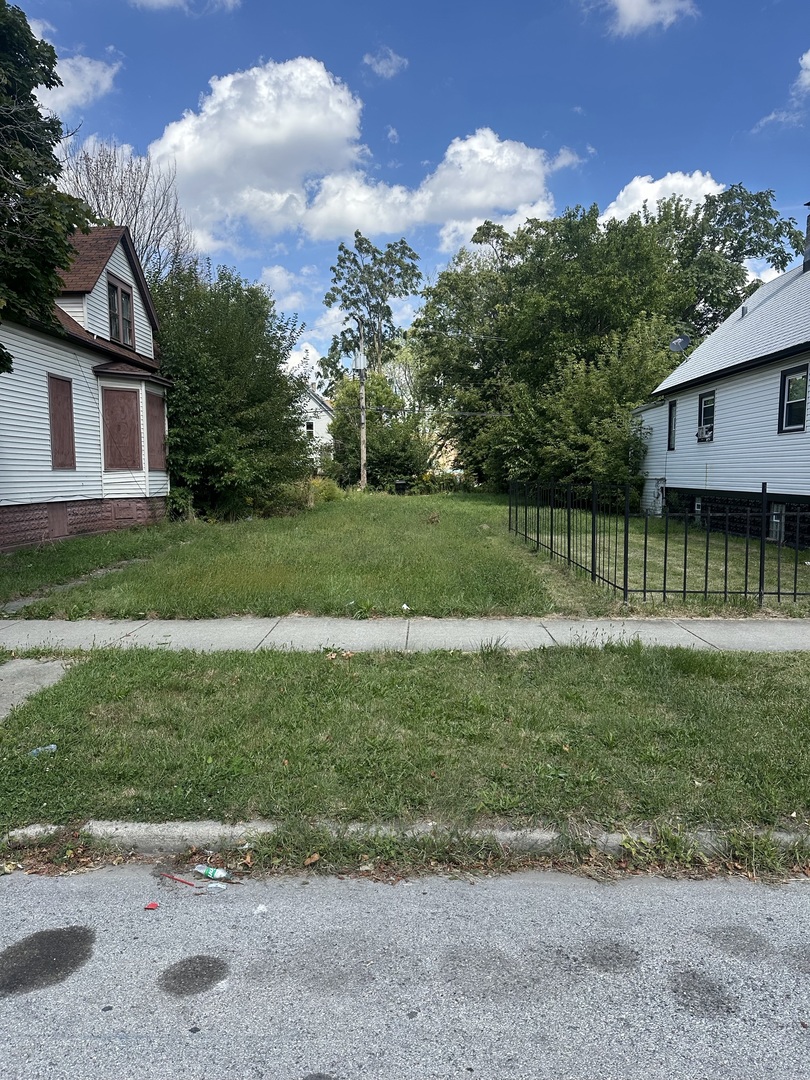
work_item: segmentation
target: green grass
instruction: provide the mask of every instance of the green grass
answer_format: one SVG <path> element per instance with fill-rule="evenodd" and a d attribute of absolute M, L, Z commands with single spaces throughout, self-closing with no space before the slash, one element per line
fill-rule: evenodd
<path fill-rule="evenodd" d="M 183 526 L 182 541 L 157 549 L 151 561 L 46 598 L 20 613 L 27 617 L 219 617 L 240 613 L 268 616 L 295 612 L 339 616 L 404 615 L 403 604 L 415 615 L 445 616 L 508 615 L 543 615 L 556 610 L 604 612 L 613 604 L 612 598 L 587 583 L 579 583 L 545 561 L 539 561 L 507 535 L 507 501 L 493 496 L 432 496 L 400 498 L 370 494 L 327 503 L 299 516 L 214 525 Z"/>
<path fill-rule="evenodd" d="M 806 824 L 810 810 L 810 727 L 805 656 L 797 654 L 759 655 L 616 647 L 597 650 L 578 646 L 513 655 L 494 648 L 475 654 L 214 654 L 100 651 L 78 659 L 64 680 L 19 706 L 0 727 L 0 825 L 15 826 L 43 820 L 59 824 L 93 817 L 150 820 L 264 816 L 282 821 L 393 822 L 427 818 L 458 826 L 476 824 L 595 823 L 610 829 L 646 822 L 733 828 Z M 56 742 L 56 755 L 30 759 L 30 748 Z"/>
<path fill-rule="evenodd" d="M 97 570 L 131 560 L 151 559 L 175 545 L 186 543 L 195 530 L 193 526 L 183 523 L 166 523 L 157 526 L 134 528 L 97 536 L 74 538 L 8 553 L 0 554 L 0 604 L 22 597 L 29 597 L 47 589 L 85 576 Z"/>
<path fill-rule="evenodd" d="M 650 517 L 645 524 L 644 518 L 632 516 L 628 533 L 628 602 L 622 609 L 629 614 L 746 615 L 765 610 L 793 616 L 810 614 L 810 550 L 765 543 L 764 603 L 761 609 L 758 600 L 760 546 L 758 537 L 751 536 L 746 554 L 746 538 L 729 535 L 727 543 L 723 531 L 709 531 L 680 515 L 670 517 L 667 527 L 662 519 Z M 597 565 L 600 573 L 611 582 L 624 583 L 624 522 L 622 517 L 598 516 Z M 571 548 L 573 558 L 588 568 L 591 561 L 591 512 L 579 510 L 572 515 Z M 521 507 L 517 513 L 519 540 L 533 548 L 536 537 L 535 510 L 530 506 L 527 518 Z M 567 552 L 568 540 L 565 509 L 555 511 L 554 544 L 556 553 Z M 599 586 L 609 598 L 618 612 L 623 593 L 603 584 Z M 549 509 L 541 510 L 541 536 L 548 538 L 550 525 Z M 574 570 L 581 582 L 589 579 L 589 570 Z M 542 560 L 551 558 L 543 548 L 537 554 Z M 792 600 L 792 592 L 809 594 Z M 525 523 L 528 539 L 523 535 Z"/>

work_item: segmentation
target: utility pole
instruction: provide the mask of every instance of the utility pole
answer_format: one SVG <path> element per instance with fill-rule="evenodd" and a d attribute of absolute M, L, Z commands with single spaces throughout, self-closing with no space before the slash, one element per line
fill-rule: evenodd
<path fill-rule="evenodd" d="M 367 459 L 366 452 L 367 448 L 366 427 L 366 361 L 364 343 L 363 323 L 359 322 L 360 340 L 360 350 L 355 361 L 355 367 L 359 374 L 360 392 L 360 479 L 359 484 L 360 490 L 365 490 L 367 483 Z"/>

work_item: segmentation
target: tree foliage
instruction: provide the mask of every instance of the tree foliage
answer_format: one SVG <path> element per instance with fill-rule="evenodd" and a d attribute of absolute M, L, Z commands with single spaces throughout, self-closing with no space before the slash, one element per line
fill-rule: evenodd
<path fill-rule="evenodd" d="M 414 479 L 426 472 L 429 466 L 431 443 L 420 433 L 418 416 L 407 409 L 404 402 L 392 389 L 384 375 L 371 371 L 366 378 L 367 433 L 367 463 L 368 485 L 373 488 L 391 489 L 397 479 Z M 337 388 L 333 401 L 335 415 L 329 429 L 334 441 L 333 459 L 328 468 L 328 473 L 344 487 L 357 484 L 360 474 L 360 450 L 359 429 L 360 411 L 359 382 L 346 376 Z"/>
<path fill-rule="evenodd" d="M 128 226 L 140 261 L 150 283 L 159 280 L 174 265 L 188 261 L 194 255 L 194 243 L 191 228 L 180 206 L 175 183 L 176 168 L 162 166 L 154 161 L 150 154 L 138 155 L 113 142 L 92 142 L 70 148 L 65 157 L 60 186 L 92 207 L 98 218 L 111 224 Z"/>
<path fill-rule="evenodd" d="M 333 340 L 328 358 L 333 376 L 336 363 L 343 357 L 355 355 L 363 346 L 371 371 L 381 371 L 396 337 L 391 301 L 409 296 L 419 288 L 422 277 L 417 265 L 418 257 L 403 238 L 380 250 L 358 230 L 354 233 L 354 247 L 350 248 L 341 242 L 336 266 L 331 267 L 331 287 L 323 299 L 326 307 L 338 306 L 344 315 L 344 327 Z"/>
<path fill-rule="evenodd" d="M 304 435 L 301 399 L 305 384 L 287 373 L 283 366 L 300 333 L 296 320 L 279 315 L 271 297 L 262 286 L 248 283 L 232 270 L 221 266 L 213 275 L 208 265 L 197 261 L 177 266 L 153 287 L 153 295 L 161 321 L 162 373 L 174 381 L 168 398 L 169 468 L 173 484 L 188 493 L 199 511 L 221 517 L 236 517 L 253 512 L 270 512 L 277 504 L 284 487 L 308 474 L 312 467 L 309 444 Z"/>
<path fill-rule="evenodd" d="M 551 221 L 530 220 L 512 235 L 489 221 L 474 234 L 472 251 L 462 250 L 424 294 L 424 303 L 412 329 L 420 357 L 420 389 L 441 416 L 445 438 L 455 449 L 457 464 L 484 480 L 501 485 L 510 477 L 553 474 L 575 480 L 623 479 L 638 459 L 640 442 L 628 418 L 678 360 L 666 347 L 674 334 L 686 331 L 697 341 L 731 313 L 750 291 L 747 259 L 761 259 L 782 270 L 803 244 L 794 221 L 781 218 L 773 206 L 773 191 L 752 193 L 737 185 L 697 206 L 674 196 L 623 220 L 601 220 L 598 207 L 570 209 Z"/>
<path fill-rule="evenodd" d="M 35 38 L 21 9 L 0 0 L 0 315 L 19 320 L 53 321 L 53 303 L 61 288 L 59 272 L 69 267 L 74 252 L 69 238 L 76 228 L 86 229 L 93 217 L 81 201 L 59 191 L 56 184 L 61 167 L 54 151 L 62 136 L 61 121 L 55 116 L 43 116 L 35 96 L 37 87 L 52 88 L 61 84 L 56 71 L 56 55 L 51 45 Z M 11 355 L 0 345 L 0 371 L 11 370 Z"/>

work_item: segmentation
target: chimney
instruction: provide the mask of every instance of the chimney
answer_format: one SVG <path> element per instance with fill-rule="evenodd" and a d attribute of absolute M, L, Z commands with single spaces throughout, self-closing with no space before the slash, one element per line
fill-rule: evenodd
<path fill-rule="evenodd" d="M 808 214 L 806 230 L 805 244 L 803 264 L 803 272 L 810 272 L 810 214 Z M 810 202 L 804 204 L 805 206 L 810 207 Z"/>

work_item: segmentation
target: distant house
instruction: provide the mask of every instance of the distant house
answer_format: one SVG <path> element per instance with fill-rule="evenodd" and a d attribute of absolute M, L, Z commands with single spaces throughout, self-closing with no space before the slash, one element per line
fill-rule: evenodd
<path fill-rule="evenodd" d="M 13 357 L 13 372 L 0 374 L 0 551 L 76 534 L 96 533 L 163 518 L 169 486 L 165 446 L 165 395 L 168 381 L 160 376 L 153 338 L 159 322 L 128 229 L 104 226 L 73 237 L 77 257 L 63 277 L 63 290 L 56 303 L 54 325 L 23 325 L 6 321 L 0 324 L 0 339 Z"/>
<path fill-rule="evenodd" d="M 643 508 L 657 512 L 674 493 L 687 509 L 699 498 L 705 513 L 706 505 L 731 507 L 761 500 L 761 485 L 765 482 L 772 505 L 810 497 L 810 428 L 808 424 L 808 365 L 810 361 L 810 218 L 804 264 L 761 286 L 655 389 L 656 401 L 635 411 L 649 435 L 644 467 Z"/>
<path fill-rule="evenodd" d="M 334 418 L 334 410 L 330 402 L 310 386 L 306 391 L 304 404 L 305 428 L 307 436 L 322 448 L 331 448 L 333 444 L 332 437 L 327 428 Z"/>

